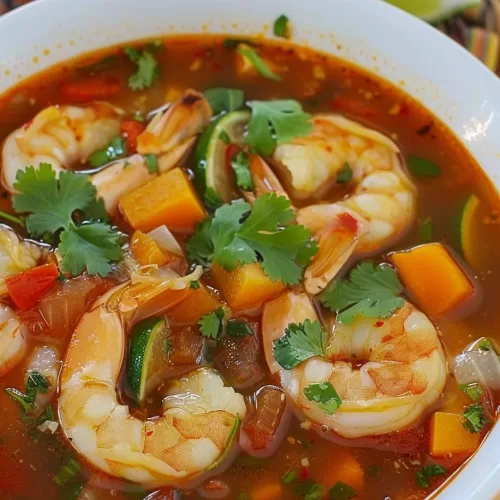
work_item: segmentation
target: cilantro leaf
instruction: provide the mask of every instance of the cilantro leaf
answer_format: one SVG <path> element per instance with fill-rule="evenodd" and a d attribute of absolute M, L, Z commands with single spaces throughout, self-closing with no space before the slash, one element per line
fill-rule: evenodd
<path fill-rule="evenodd" d="M 474 402 L 478 402 L 481 398 L 483 393 L 483 391 L 480 385 L 476 384 L 469 385 L 465 384 L 460 384 L 459 388 L 463 392 Z"/>
<path fill-rule="evenodd" d="M 356 497 L 357 493 L 355 489 L 348 485 L 340 481 L 339 481 L 330 489 L 329 494 L 329 500 L 349 500 Z"/>
<path fill-rule="evenodd" d="M 121 247 L 119 241 L 120 235 L 108 225 L 97 222 L 95 223 L 90 223 L 79 226 L 71 225 L 68 230 L 61 233 L 60 239 L 59 250 L 63 258 L 61 265 L 61 269 L 65 272 L 69 272 L 74 275 L 79 275 L 86 269 L 90 275 L 99 275 L 105 277 L 111 272 L 111 262 L 120 260 L 122 253 Z"/>
<path fill-rule="evenodd" d="M 320 409 L 324 412 L 330 415 L 335 413 L 342 403 L 342 400 L 333 386 L 330 382 L 326 382 L 322 383 L 311 384 L 302 391 L 309 401 L 315 401 Z"/>
<path fill-rule="evenodd" d="M 439 464 L 430 464 L 425 466 L 417 472 L 417 478 L 416 476 L 417 483 L 420 487 L 425 488 L 429 488 L 430 484 L 430 479 L 447 473 L 447 469 L 443 466 Z"/>
<path fill-rule="evenodd" d="M 384 318 L 389 316 L 404 304 L 404 299 L 398 295 L 402 293 L 402 286 L 394 269 L 386 265 L 378 266 L 371 262 L 363 262 L 351 271 L 348 279 L 334 280 L 323 293 L 321 298 L 323 305 L 338 313 L 338 320 L 346 324 L 351 324 L 358 315 L 370 318 Z"/>
<path fill-rule="evenodd" d="M 273 32 L 275 36 L 283 38 L 289 38 L 289 25 L 288 27 L 289 20 L 287 16 L 283 14 L 282 13 L 275 21 L 273 27 Z"/>
<path fill-rule="evenodd" d="M 242 336 L 253 335 L 253 330 L 247 322 L 243 320 L 234 319 L 230 319 L 227 324 L 226 331 L 228 335 L 238 337 Z"/>
<path fill-rule="evenodd" d="M 105 208 L 104 202 L 102 198 L 96 199 L 94 198 L 86 208 L 82 210 L 85 221 L 95 221 L 108 222 L 109 218 Z"/>
<path fill-rule="evenodd" d="M 212 109 L 214 115 L 217 115 L 223 112 L 231 112 L 242 108 L 244 104 L 244 92 L 238 89 L 222 88 L 213 88 L 205 91 L 204 94 Z"/>
<path fill-rule="evenodd" d="M 212 217 L 208 217 L 196 224 L 196 231 L 191 237 L 186 240 L 186 248 L 188 257 L 191 261 L 206 267 L 209 265 L 214 250 L 210 234 L 212 223 Z"/>
<path fill-rule="evenodd" d="M 30 371 L 25 386 L 25 393 L 13 388 L 6 388 L 5 390 L 9 397 L 19 404 L 20 408 L 23 410 L 24 414 L 28 414 L 33 410 L 37 393 L 46 393 L 50 387 L 50 383 L 44 375 L 37 371 Z"/>
<path fill-rule="evenodd" d="M 236 185 L 245 191 L 253 191 L 253 182 L 251 174 L 249 167 L 249 163 L 248 156 L 241 150 L 231 161 L 231 166 L 234 172 L 236 179 Z"/>
<path fill-rule="evenodd" d="M 352 167 L 351 169 L 350 165 L 346 162 L 342 168 L 337 172 L 336 179 L 336 183 L 339 184 L 346 184 L 350 182 L 352 178 L 353 174 Z"/>
<path fill-rule="evenodd" d="M 273 350 L 276 361 L 284 368 L 288 370 L 292 369 L 298 365 L 303 361 L 315 356 L 325 356 L 326 333 L 318 321 L 311 322 L 308 318 L 304 323 L 297 324 L 293 323 L 286 328 L 284 336 L 274 341 L 274 346 Z"/>
<path fill-rule="evenodd" d="M 484 408 L 479 404 L 473 404 L 466 407 L 463 415 L 466 420 L 463 425 L 466 430 L 473 433 L 477 433 L 482 431 L 484 426 L 490 422 L 488 418 L 484 415 Z"/>
<path fill-rule="evenodd" d="M 301 105 L 297 101 L 291 100 L 275 100 L 271 101 L 251 101 L 247 104 L 252 108 L 252 116 L 249 124 L 246 142 L 256 148 L 258 152 L 267 157 L 272 154 L 276 145 L 289 142 L 295 138 L 308 135 L 312 130 L 311 115 L 304 112 Z M 272 125 L 272 131 L 269 125 Z"/>
<path fill-rule="evenodd" d="M 53 234 L 61 229 L 67 229 L 74 211 L 88 206 L 95 197 L 96 189 L 89 181 L 87 176 L 79 175 L 69 172 L 61 172 L 59 176 L 59 182 L 56 178 L 56 173 L 50 164 L 41 163 L 38 169 L 31 166 L 24 171 L 18 171 L 14 188 L 20 193 L 13 196 L 13 206 L 17 213 L 31 213 L 26 219 L 26 227 L 31 236 L 40 237 L 45 233 Z"/>
<path fill-rule="evenodd" d="M 285 484 L 289 484 L 293 482 L 297 479 L 298 475 L 296 471 L 287 471 L 281 478 L 282 482 Z"/>
<path fill-rule="evenodd" d="M 222 307 L 219 307 L 216 311 L 203 315 L 200 319 L 198 323 L 202 336 L 212 339 L 217 339 L 222 329 L 222 321 L 224 318 L 224 311 Z"/>
<path fill-rule="evenodd" d="M 146 50 L 140 51 L 134 48 L 126 48 L 125 52 L 129 59 L 137 65 L 137 69 L 135 73 L 130 76 L 128 82 L 130 88 L 134 91 L 143 90 L 152 86 L 159 77 L 159 65 L 155 57 L 151 53 Z"/>
<path fill-rule="evenodd" d="M 248 60 L 252 66 L 256 69 L 258 73 L 268 79 L 276 81 L 280 81 L 282 80 L 281 76 L 274 72 L 269 66 L 258 54 L 254 49 L 249 46 L 245 44 L 240 44 L 237 49 L 237 53 Z"/>
<path fill-rule="evenodd" d="M 195 281 L 190 281 L 190 288 L 193 289 L 200 289 L 201 286 L 199 281 L 197 280 L 193 280 Z"/>
<path fill-rule="evenodd" d="M 482 338 L 477 345 L 478 349 L 481 351 L 488 351 L 493 350 L 493 348 L 491 342 L 486 338 Z"/>

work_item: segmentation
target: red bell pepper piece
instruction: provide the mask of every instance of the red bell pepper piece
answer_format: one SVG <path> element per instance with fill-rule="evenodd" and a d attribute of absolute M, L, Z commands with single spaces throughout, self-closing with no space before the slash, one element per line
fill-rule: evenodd
<path fill-rule="evenodd" d="M 6 279 L 6 284 L 9 295 L 12 301 L 17 308 L 21 310 L 26 310 L 35 306 L 39 301 L 55 284 L 59 275 L 59 270 L 55 264 L 46 264 L 28 270 Z"/>

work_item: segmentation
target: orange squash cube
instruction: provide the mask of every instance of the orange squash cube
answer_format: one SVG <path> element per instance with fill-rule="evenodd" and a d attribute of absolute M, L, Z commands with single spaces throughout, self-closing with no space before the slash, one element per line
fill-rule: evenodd
<path fill-rule="evenodd" d="M 437 316 L 448 313 L 464 303 L 474 295 L 474 285 L 464 271 L 444 246 L 438 243 L 431 243 L 416 247 L 408 251 L 396 252 L 391 255 L 391 259 L 400 275 L 404 284 L 412 294 L 424 312 L 432 316 Z"/>
<path fill-rule="evenodd" d="M 141 266 L 154 265 L 163 266 L 168 262 L 168 258 L 158 245 L 152 238 L 140 231 L 135 231 L 130 241 L 130 248 L 133 256 Z"/>
<path fill-rule="evenodd" d="M 263 302 L 273 298 L 282 292 L 286 287 L 282 281 L 273 282 L 264 272 L 260 263 L 255 263 L 239 267 L 233 271 L 229 272 L 224 270 L 221 266 L 214 264 L 212 271 L 212 275 L 217 285 L 222 291 L 223 297 L 231 308 L 238 310 L 244 310 L 253 308 L 259 305 Z"/>
<path fill-rule="evenodd" d="M 169 319 L 176 323 L 190 325 L 197 323 L 201 316 L 212 312 L 222 305 L 221 303 L 215 295 L 208 290 L 205 286 L 201 285 L 199 289 L 190 289 L 186 298 L 180 303 L 166 313 Z"/>
<path fill-rule="evenodd" d="M 164 174 L 159 175 L 148 183 L 136 189 L 122 198 L 119 203 L 120 210 L 129 224 L 135 229 L 147 232 L 164 224 L 171 230 L 179 232 L 193 232 L 196 223 L 204 219 L 205 211 L 186 173 L 178 167 Z"/>
<path fill-rule="evenodd" d="M 461 415 L 452 413 L 436 412 L 432 417 L 430 429 L 430 455 L 437 457 L 441 457 L 450 454 L 471 453 L 477 449 L 480 443 L 481 438 L 479 433 L 473 433 L 464 428 L 465 418 Z"/>

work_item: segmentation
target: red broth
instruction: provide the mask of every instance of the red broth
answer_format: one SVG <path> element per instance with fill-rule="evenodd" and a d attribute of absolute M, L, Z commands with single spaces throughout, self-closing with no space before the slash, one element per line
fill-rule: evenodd
<path fill-rule="evenodd" d="M 135 68 L 120 47 L 110 48 L 63 63 L 23 82 L 0 97 L 0 140 L 49 105 L 75 102 L 64 90 L 66 84 L 97 77 L 118 89 L 114 96 L 105 100 L 123 109 L 127 118 L 143 114 L 181 95 L 185 89 L 203 90 L 215 87 L 241 88 L 247 99 L 296 99 L 310 113 L 337 112 L 386 134 L 400 146 L 404 156 L 418 155 L 434 162 L 442 171 L 437 177 L 414 180 L 418 190 L 417 223 L 390 250 L 406 249 L 422 243 L 422 225 L 432 219 L 432 241 L 442 242 L 457 251 L 457 222 L 464 200 L 473 194 L 481 201 L 467 238 L 471 241 L 467 264 L 482 289 L 482 300 L 478 309 L 460 319 L 435 320 L 449 361 L 476 339 L 487 336 L 500 342 L 500 318 L 497 301 L 497 285 L 500 273 L 500 217 L 498 196 L 492 185 L 463 146 L 437 118 L 394 85 L 343 61 L 303 48 L 264 42 L 259 45 L 260 54 L 275 65 L 283 81 L 277 82 L 257 76 L 238 75 L 235 49 L 225 47 L 223 38 L 210 36 L 180 36 L 166 39 L 151 49 L 160 64 L 160 77 L 155 86 L 137 93 L 128 88 L 127 81 Z M 312 479 L 327 490 L 340 480 L 351 485 L 360 499 L 373 500 L 382 498 L 396 500 L 424 498 L 454 474 L 471 454 L 448 455 L 438 459 L 429 456 L 429 425 L 434 410 L 461 414 L 470 401 L 450 375 L 444 393 L 431 411 L 409 429 L 374 438 L 350 440 L 339 438 L 326 439 L 294 416 L 286 433 L 271 457 L 253 458 L 241 453 L 226 470 L 205 483 L 205 492 L 219 489 L 221 480 L 231 491 L 225 498 L 263 500 L 300 498 L 296 491 L 297 484 Z M 6 395 L 4 388 L 24 388 L 25 362 L 0 379 L 0 405 L 2 409 L 0 437 L 0 491 L 5 499 L 35 499 L 57 499 L 65 491 L 54 479 L 72 452 L 60 429 L 53 435 L 41 432 L 20 418 L 20 408 Z M 243 346 L 228 345 L 215 357 L 216 365 L 229 380 L 243 383 L 242 393 L 251 398 L 258 388 L 277 383 L 267 369 L 258 335 Z M 148 492 L 127 482 L 98 473 L 82 459 L 80 476 L 85 479 L 91 477 L 96 498 L 145 498 Z M 198 328 L 195 321 L 191 326 L 172 326 L 188 359 L 195 365 L 201 347 Z M 447 473 L 431 479 L 429 489 L 417 484 L 417 473 L 429 462 L 446 466 Z M 70 338 L 66 332 L 51 331 L 47 338 L 54 338 L 63 352 Z M 0 199 L 0 210 L 12 212 L 10 196 L 4 191 Z M 140 414 L 156 415 L 159 411 L 155 398 Z M 234 373 L 239 363 L 250 363 L 255 373 Z M 339 200 L 346 192 L 333 191 L 324 196 L 325 200 Z M 184 490 L 186 498 L 204 498 L 198 489 Z M 29 336 L 30 348 L 47 341 L 33 334 Z M 174 498 L 168 488 L 148 498 Z M 286 485 L 281 478 L 289 472 L 295 472 L 298 478 Z M 259 332 L 260 314 L 249 316 L 255 331 Z M 114 221 L 130 235 L 132 229 L 119 217 Z M 118 389 L 125 404 L 130 403 L 125 388 Z M 496 417 L 496 399 L 492 403 L 492 416 Z M 245 349 L 245 356 L 237 359 L 239 349 Z M 486 426 L 482 438 L 491 426 Z"/>

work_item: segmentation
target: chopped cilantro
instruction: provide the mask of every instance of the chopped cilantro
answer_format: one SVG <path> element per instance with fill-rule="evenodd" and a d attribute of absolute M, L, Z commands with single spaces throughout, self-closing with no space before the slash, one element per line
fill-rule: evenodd
<path fill-rule="evenodd" d="M 159 77 L 159 66 L 157 60 L 151 53 L 146 50 L 140 51 L 134 48 L 126 48 L 125 52 L 129 59 L 137 65 L 137 69 L 135 73 L 130 76 L 128 82 L 130 88 L 134 91 L 139 90 L 143 90 L 152 86 Z"/>
<path fill-rule="evenodd" d="M 261 75 L 268 79 L 276 81 L 281 81 L 281 76 L 275 73 L 269 66 L 258 54 L 256 50 L 245 44 L 241 44 L 237 47 L 237 51 L 241 56 L 246 58 L 250 63 L 257 71 Z"/>
<path fill-rule="evenodd" d="M 104 219 L 103 203 L 95 200 L 96 189 L 89 180 L 87 176 L 70 172 L 61 172 L 57 181 L 56 173 L 50 164 L 41 163 L 38 170 L 31 166 L 17 173 L 15 188 L 18 193 L 13 198 L 13 205 L 17 213 L 30 213 L 26 218 L 26 226 L 29 233 L 35 237 L 49 236 L 54 240 L 58 234 L 60 241 L 59 248 L 62 258 L 61 269 L 76 275 L 87 269 L 89 274 L 108 275 L 111 270 L 110 262 L 120 260 L 122 255 L 119 233 L 110 226 L 101 222 L 93 222 L 77 225 L 73 219 L 74 212 L 78 211 L 91 218 Z"/>
<path fill-rule="evenodd" d="M 308 135 L 312 130 L 311 115 L 304 112 L 301 105 L 297 101 L 291 100 L 275 100 L 271 101 L 251 101 L 247 104 L 252 108 L 252 116 L 249 124 L 246 142 L 255 147 L 258 152 L 264 156 L 268 156 L 272 154 L 277 144 L 287 143 L 295 138 Z"/>
<path fill-rule="evenodd" d="M 298 477 L 297 472 L 293 471 L 288 471 L 283 475 L 281 479 L 284 484 L 289 484 L 295 481 L 297 478 Z"/>
<path fill-rule="evenodd" d="M 66 486 L 69 482 L 73 481 L 75 477 L 79 475 L 81 471 L 81 467 L 78 461 L 71 457 L 66 463 L 59 468 L 54 477 L 54 481 L 60 486 Z"/>
<path fill-rule="evenodd" d="M 216 311 L 203 315 L 198 322 L 202 336 L 213 339 L 217 339 L 222 329 L 222 322 L 224 318 L 224 311 L 222 307 L 219 307 Z"/>
<path fill-rule="evenodd" d="M 488 351 L 493 350 L 493 348 L 491 343 L 488 338 L 483 338 L 477 345 L 480 351 Z"/>
<path fill-rule="evenodd" d="M 341 405 L 342 401 L 336 390 L 330 382 L 326 382 L 320 383 L 311 384 L 302 391 L 309 401 L 315 401 L 320 409 L 324 412 L 330 415 L 334 414 Z"/>
<path fill-rule="evenodd" d="M 431 478 L 443 475 L 447 473 L 447 469 L 443 466 L 439 464 L 430 464 L 425 466 L 417 472 L 416 480 L 418 485 L 423 488 L 429 488 L 430 484 L 430 480 Z"/>
<path fill-rule="evenodd" d="M 190 288 L 193 289 L 200 289 L 201 286 L 199 281 L 197 280 L 195 280 L 190 282 Z"/>
<path fill-rule="evenodd" d="M 148 154 L 144 156 L 145 163 L 150 173 L 156 173 L 159 171 L 158 162 L 158 157 L 154 154 Z"/>
<path fill-rule="evenodd" d="M 478 402 L 481 398 L 483 393 L 483 391 L 480 385 L 476 384 L 469 385 L 465 384 L 462 384 L 459 386 L 461 391 L 465 393 L 474 403 Z"/>
<path fill-rule="evenodd" d="M 473 433 L 478 433 L 482 431 L 485 425 L 490 422 L 484 413 L 484 408 L 479 404 L 473 404 L 466 407 L 463 415 L 466 420 L 463 425 L 466 430 Z"/>
<path fill-rule="evenodd" d="M 304 496 L 304 500 L 320 500 L 324 499 L 324 493 L 320 485 L 318 484 L 314 484 L 310 489 Z"/>
<path fill-rule="evenodd" d="M 247 322 L 243 320 L 234 319 L 230 319 L 227 324 L 226 331 L 228 335 L 237 337 L 242 336 L 253 335 L 253 330 Z"/>
<path fill-rule="evenodd" d="M 282 281 L 286 284 L 292 285 L 300 283 L 305 267 L 317 250 L 309 230 L 299 224 L 291 224 L 296 218 L 290 207 L 290 200 L 272 193 L 262 195 L 256 200 L 252 209 L 249 204 L 241 200 L 223 206 L 217 209 L 213 218 L 204 221 L 197 229 L 196 233 L 186 243 L 189 258 L 200 263 L 212 261 L 231 271 L 239 266 L 256 262 L 261 258 L 264 272 L 273 281 Z"/>
<path fill-rule="evenodd" d="M 381 466 L 377 465 L 369 465 L 367 469 L 367 474 L 372 477 L 374 477 L 378 475 L 381 471 L 382 470 Z"/>
<path fill-rule="evenodd" d="M 244 92 L 238 89 L 222 88 L 213 88 L 205 91 L 204 94 L 212 109 L 214 115 L 217 115 L 223 112 L 231 112 L 242 108 L 244 104 Z"/>
<path fill-rule="evenodd" d="M 46 393 L 50 386 L 48 379 L 42 374 L 36 371 L 31 371 L 28 376 L 25 387 L 25 393 L 13 388 L 6 388 L 5 390 L 9 397 L 19 404 L 20 408 L 24 411 L 24 414 L 28 414 L 33 410 L 37 393 Z"/>
<path fill-rule="evenodd" d="M 249 162 L 247 154 L 241 150 L 231 161 L 231 166 L 234 172 L 236 179 L 236 185 L 245 191 L 253 191 L 254 186 L 253 185 L 252 176 L 249 167 Z"/>
<path fill-rule="evenodd" d="M 346 184 L 350 182 L 352 178 L 353 174 L 353 172 L 349 164 L 346 162 L 342 168 L 337 172 L 336 179 L 336 183 L 339 184 Z"/>
<path fill-rule="evenodd" d="M 290 34 L 289 33 L 289 25 L 288 27 L 289 20 L 287 16 L 283 14 L 282 14 L 275 20 L 273 28 L 273 32 L 275 36 L 283 38 L 289 38 Z"/>
<path fill-rule="evenodd" d="M 385 318 L 389 316 L 404 304 L 404 299 L 398 295 L 402 293 L 402 286 L 394 269 L 386 265 L 378 266 L 371 262 L 363 262 L 351 271 L 348 279 L 334 280 L 323 293 L 321 299 L 323 304 L 331 310 L 339 313 L 337 319 L 345 324 L 351 324 L 357 316 L 372 318 Z"/>
<path fill-rule="evenodd" d="M 305 496 L 311 492 L 317 491 L 319 485 L 313 480 L 309 479 L 304 481 L 297 484 L 294 489 L 296 495 L 299 496 Z"/>
<path fill-rule="evenodd" d="M 326 333 L 318 321 L 311 322 L 308 318 L 304 323 L 296 324 L 289 324 L 285 331 L 285 335 L 274 341 L 274 355 L 277 362 L 284 368 L 288 370 L 292 369 L 298 365 L 303 361 L 315 356 L 325 356 Z"/>
<path fill-rule="evenodd" d="M 126 143 L 125 139 L 121 136 L 117 136 L 112 139 L 107 147 L 101 150 L 95 152 L 89 156 L 88 161 L 89 165 L 95 168 L 99 167 L 117 159 L 124 157 L 127 154 Z"/>
<path fill-rule="evenodd" d="M 420 222 L 418 227 L 419 239 L 421 243 L 428 243 L 433 241 L 433 226 L 432 219 L 429 215 Z"/>
<path fill-rule="evenodd" d="M 357 491 L 350 486 L 344 483 L 339 481 L 330 489 L 329 494 L 329 500 L 349 500 L 357 496 Z"/>
<path fill-rule="evenodd" d="M 436 177 L 440 175 L 441 171 L 440 167 L 433 162 L 424 158 L 414 155 L 410 155 L 408 159 L 408 167 L 413 176 L 420 178 Z"/>

